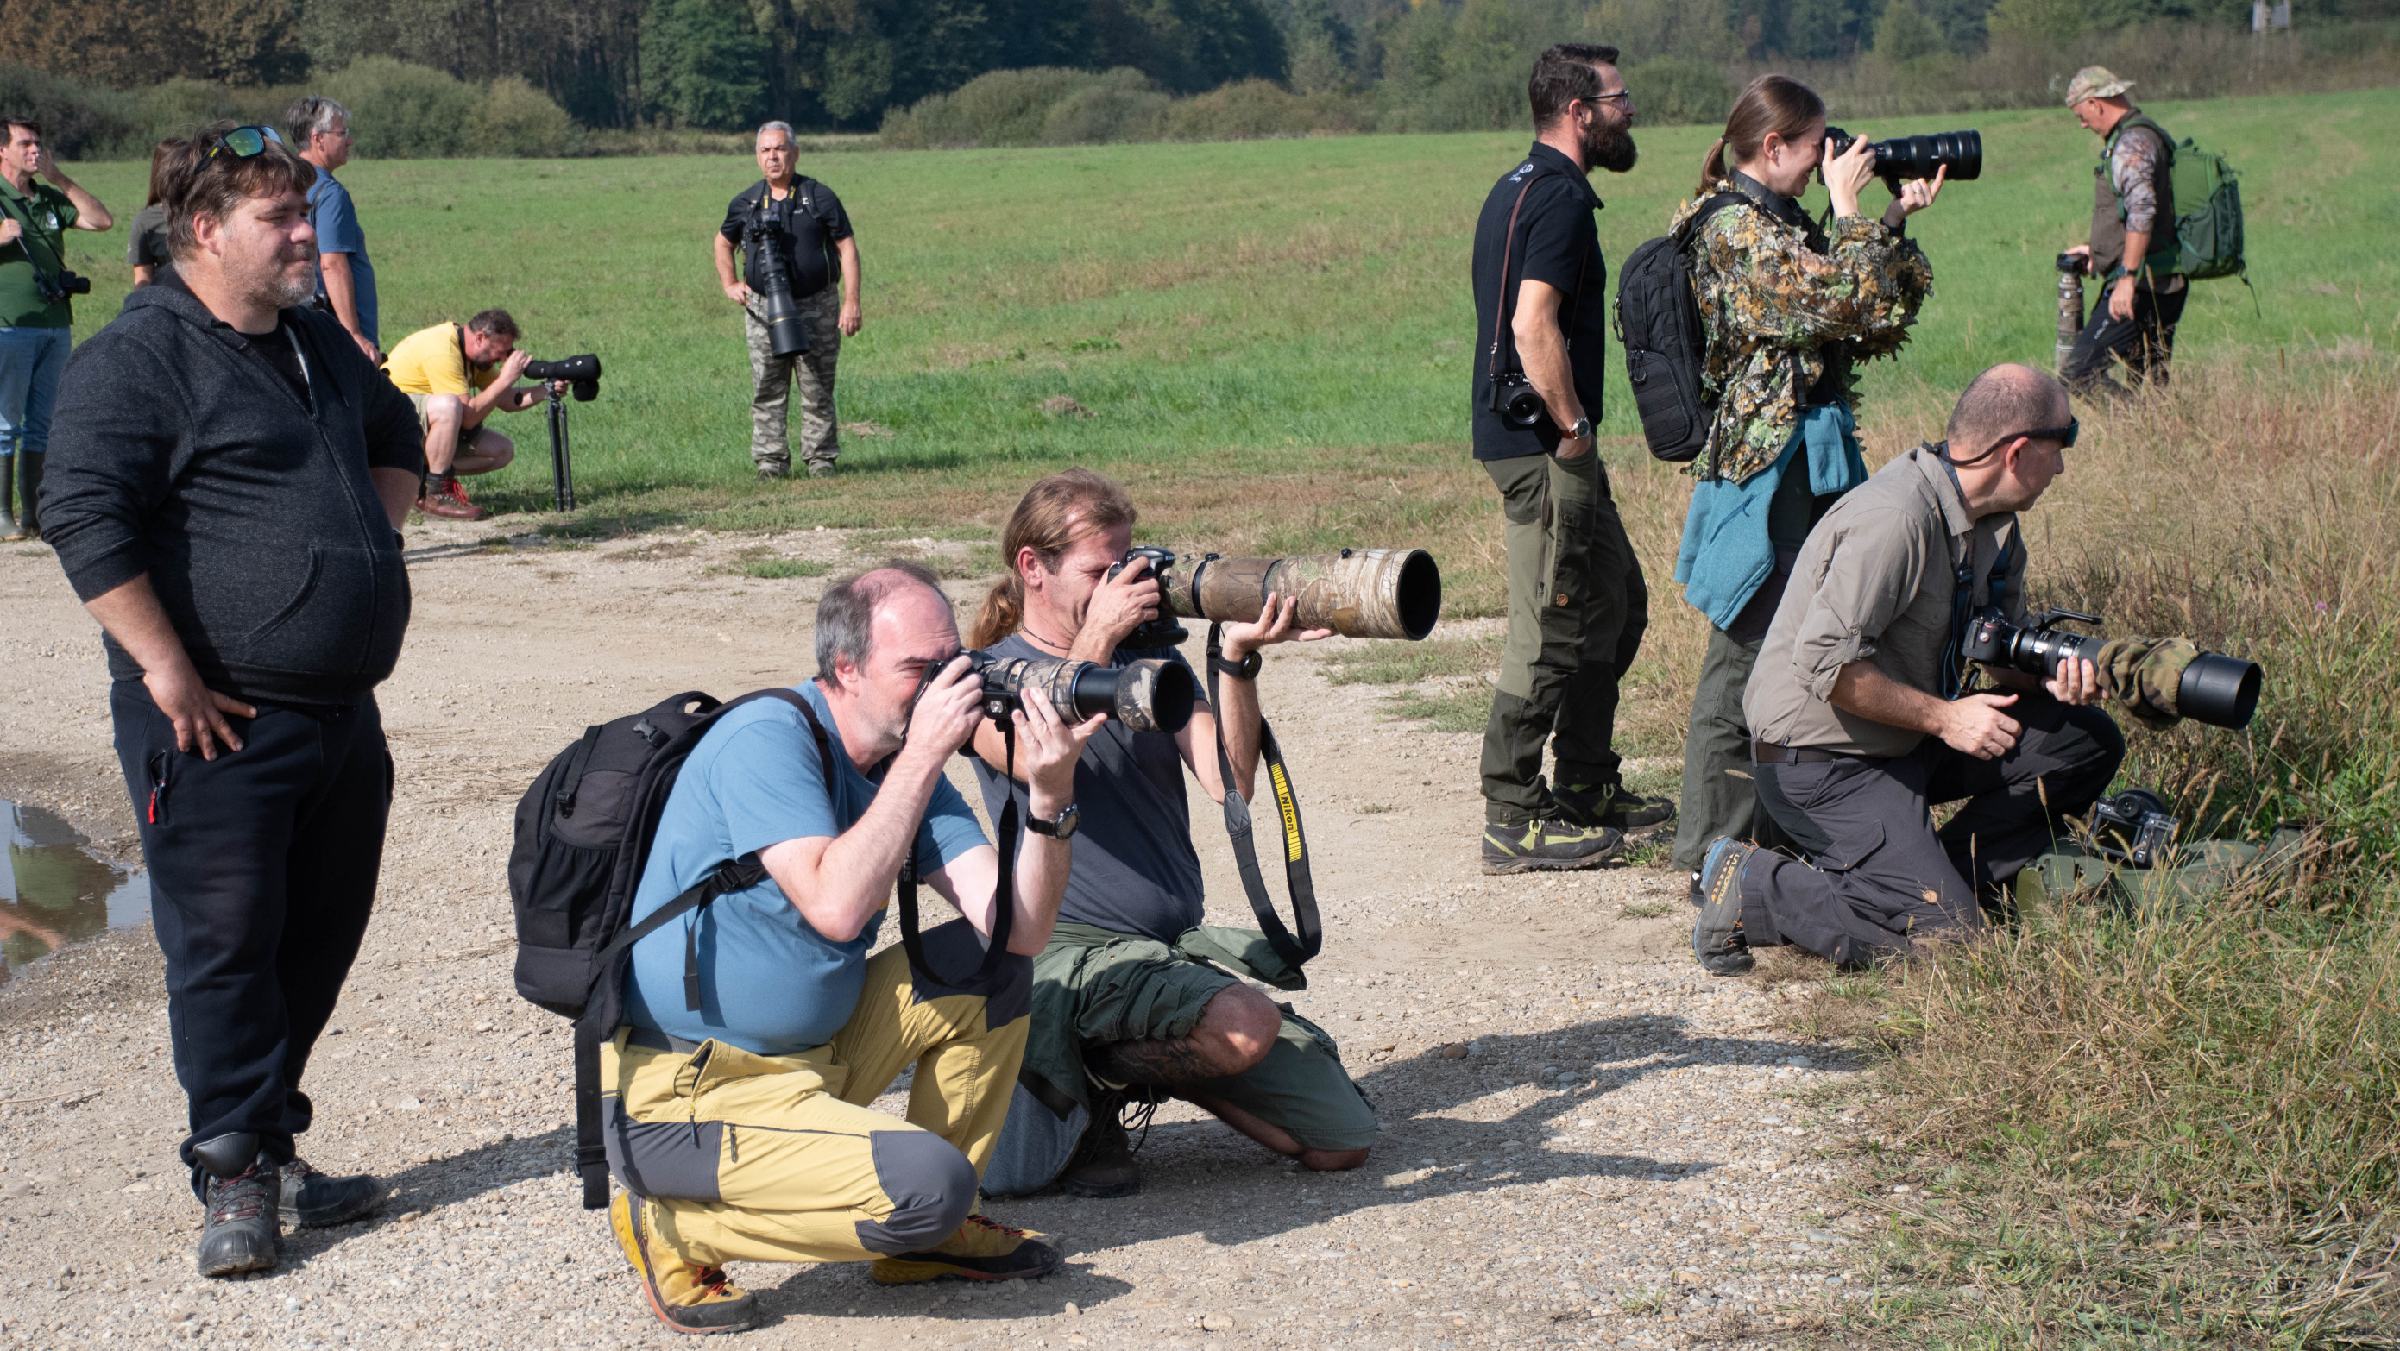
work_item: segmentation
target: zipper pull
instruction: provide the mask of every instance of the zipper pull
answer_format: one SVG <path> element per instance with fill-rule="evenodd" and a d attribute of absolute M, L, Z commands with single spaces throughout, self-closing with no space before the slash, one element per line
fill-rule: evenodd
<path fill-rule="evenodd" d="M 160 792 L 159 785 L 153 784 L 149 795 L 146 813 L 146 820 L 148 824 L 156 825 L 157 821 L 157 812 Z"/>

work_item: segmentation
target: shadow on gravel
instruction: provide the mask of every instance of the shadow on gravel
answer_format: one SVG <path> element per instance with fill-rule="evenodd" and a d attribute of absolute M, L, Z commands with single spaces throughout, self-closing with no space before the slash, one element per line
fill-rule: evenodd
<path fill-rule="evenodd" d="M 1009 1201 L 999 1219 L 1059 1230 L 1072 1251 L 1088 1251 L 1194 1232 L 1215 1243 L 1236 1244 L 1287 1232 L 1347 1213 L 1503 1188 L 1593 1178 L 1648 1184 L 1705 1173 L 1720 1165 L 1717 1159 L 1662 1159 L 1639 1154 L 1588 1151 L 1550 1141 L 1561 1121 L 1589 1103 L 1654 1072 L 1699 1065 L 1773 1066 L 1805 1054 L 1817 1068 L 1856 1069 L 1860 1063 L 1815 1044 L 1689 1034 L 1682 1019 L 1605 1019 L 1542 1032 L 1478 1037 L 1472 1055 L 1450 1059 L 1435 1048 L 1373 1069 L 1359 1078 L 1382 1122 L 1383 1135 L 1365 1166 L 1345 1174 L 1309 1174 L 1281 1161 L 1212 1120 L 1156 1126 L 1142 1149 L 1143 1191 L 1126 1202 L 1083 1202 L 1055 1193 Z M 1490 1121 L 1462 1119 L 1456 1108 L 1530 1087 L 1537 1096 Z"/>
<path fill-rule="evenodd" d="M 566 1172 L 573 1153 L 573 1127 L 560 1127 L 544 1134 L 490 1142 L 448 1157 L 425 1161 L 386 1179 L 387 1200 L 375 1214 L 355 1223 L 323 1229 L 285 1228 L 283 1256 L 273 1275 L 280 1276 L 304 1269 L 314 1257 L 369 1230 L 412 1214 L 422 1215 L 519 1182 Z"/>
<path fill-rule="evenodd" d="M 1087 1310 L 1133 1292 L 1129 1282 L 1093 1273 L 1088 1264 L 1075 1262 L 1071 1259 L 1057 1272 L 1041 1280 L 980 1283 L 954 1280 L 890 1287 L 874 1283 L 865 1263 L 832 1263 L 798 1267 L 777 1284 L 757 1291 L 766 1326 L 786 1318 L 873 1318 L 918 1317 L 959 1321 L 1014 1319 L 1062 1314 L 1070 1303 Z"/>

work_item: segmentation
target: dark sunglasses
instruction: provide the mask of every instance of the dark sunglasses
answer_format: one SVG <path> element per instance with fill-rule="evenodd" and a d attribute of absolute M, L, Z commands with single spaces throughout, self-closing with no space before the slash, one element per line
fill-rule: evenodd
<path fill-rule="evenodd" d="M 2051 440 L 2060 442 L 2062 449 L 2071 448 L 2075 445 L 2079 432 L 2079 420 L 2071 416 L 2068 424 L 2062 427 L 2031 429 L 2002 438 L 2000 444 L 2019 436 L 2032 440 Z"/>
<path fill-rule="evenodd" d="M 250 158 L 262 154 L 269 143 L 282 144 L 282 137 L 273 127 L 246 125 L 233 128 L 218 136 L 204 158 L 212 159 L 222 151 L 239 158 Z"/>

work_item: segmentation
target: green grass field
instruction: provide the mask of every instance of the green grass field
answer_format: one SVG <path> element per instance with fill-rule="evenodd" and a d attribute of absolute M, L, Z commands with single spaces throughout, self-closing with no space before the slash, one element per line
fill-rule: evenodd
<path fill-rule="evenodd" d="M 936 524 L 987 511 L 984 493 L 1058 463 L 1206 466 L 1206 475 L 1444 469 L 1475 492 L 1459 452 L 1476 321 L 1465 285 L 1469 231 L 1481 198 L 1527 138 L 1479 134 L 1019 151 L 818 154 L 801 167 L 839 190 L 858 225 L 866 271 L 866 331 L 845 348 L 840 408 L 852 425 L 841 489 L 747 487 L 746 373 L 737 316 L 713 285 L 708 242 L 727 198 L 755 175 L 742 158 L 362 162 L 347 169 L 379 270 L 384 340 L 497 303 L 517 314 L 537 355 L 598 351 L 610 372 L 601 402 L 574 410 L 583 500 L 605 512 L 639 510 L 633 496 L 663 487 L 717 491 L 643 499 L 651 511 L 741 508 L 734 519 L 863 520 Z M 2400 228 L 2389 128 L 2400 123 L 2400 91 L 2158 106 L 2166 124 L 2224 150 L 2243 168 L 2260 313 L 2238 284 L 2202 287 L 2182 327 L 2186 352 L 2238 351 L 2262 366 L 2393 340 L 2400 265 L 2384 245 Z M 1985 178 L 1957 185 L 1913 227 L 1936 264 L 1937 294 L 1904 362 L 1868 372 L 1869 400 L 1953 390 L 1982 365 L 2014 356 L 2046 362 L 2052 339 L 2050 256 L 2082 232 L 2096 143 L 2061 110 L 1984 115 Z M 1648 129 L 1635 173 L 1601 180 L 1603 246 L 1619 260 L 1690 190 L 1711 129 Z M 77 240 L 76 261 L 98 281 L 80 330 L 113 312 L 126 277 L 121 233 Z M 139 205 L 142 165 L 73 166 L 122 215 Z M 481 488 L 500 506 L 535 506 L 547 464 L 534 455 Z M 543 440 L 537 413 L 501 421 L 529 451 Z M 1630 436 L 1630 402 L 1612 393 L 1603 433 Z M 1876 135 L 1946 128 L 1957 118 L 1852 127 Z M 1061 394 L 1091 415 L 1046 415 L 1041 403 Z"/>
<path fill-rule="evenodd" d="M 2400 91 L 2157 106 L 2162 122 L 2228 154 L 2242 170 L 2255 297 L 2231 281 L 2202 284 L 2181 326 L 2175 390 L 2125 411 L 2084 410 L 2085 436 L 2031 522 L 2034 601 L 2095 608 L 2123 632 L 2177 633 L 2263 663 L 2269 688 L 2251 730 L 2135 733 L 2124 777 L 2210 807 L 2211 829 L 2234 833 L 2287 817 L 2317 823 L 2328 849 L 2304 878 L 2236 888 L 2205 908 L 2116 919 L 2054 907 L 1957 956 L 1894 974 L 1824 980 L 1808 1018 L 1881 1049 L 1859 1205 L 1887 1221 L 1878 1249 L 1887 1281 L 1835 1343 L 1990 1346 L 2393 1345 L 2400 1291 L 2400 741 L 2389 698 L 2400 640 L 2400 460 L 2390 408 L 2400 384 Z M 727 198 L 753 177 L 741 158 L 361 164 L 344 174 L 358 196 L 382 277 L 385 339 L 495 303 L 515 311 L 537 356 L 596 350 L 610 370 L 601 401 L 574 410 L 584 511 L 550 528 L 580 536 L 686 521 L 732 530 L 853 525 L 852 562 L 912 535 L 985 544 L 1032 477 L 1080 461 L 1127 480 L 1152 540 L 1240 549 L 1421 544 L 1441 558 L 1450 618 L 1499 609 L 1499 513 L 1462 443 L 1476 322 L 1466 295 L 1467 237 L 1482 194 L 1523 149 L 1524 136 L 1456 136 L 1055 150 L 813 155 L 802 168 L 839 188 L 860 228 L 868 330 L 844 352 L 845 472 L 831 481 L 752 482 L 740 321 L 713 285 L 708 241 Z M 1982 116 L 1988 169 L 1911 226 L 1934 261 L 1937 292 L 1902 361 L 1869 368 L 1862 420 L 1873 459 L 1928 435 L 1971 374 L 2002 359 L 2050 362 L 2054 252 L 2082 234 L 2096 143 L 2061 110 Z M 1653 619 L 1620 716 L 1633 755 L 1676 756 L 1705 632 L 1666 577 L 1688 496 L 1682 478 L 1642 455 L 1621 393 L 1602 424 L 1617 499 L 1650 577 Z M 1480 724 L 1492 643 L 1472 630 L 1344 654 L 1335 678 L 1397 686 L 1396 712 L 1457 731 Z M 1612 259 L 1661 229 L 1714 131 L 1671 127 L 1644 134 L 1644 166 L 1603 184 L 1601 235 Z M 525 456 L 476 492 L 503 509 L 547 504 L 541 416 L 503 417 Z M 87 333 L 122 293 L 121 233 L 78 248 L 101 288 L 83 307 Z M 71 166 L 129 215 L 138 166 Z M 828 565 L 760 556 L 739 566 L 757 577 L 812 577 Z M 1850 126 L 1873 135 L 1952 128 L 1962 118 Z M 1774 963 L 1786 976 L 1823 977 L 1819 963 Z M 1062 395 L 1090 415 L 1044 413 Z"/>

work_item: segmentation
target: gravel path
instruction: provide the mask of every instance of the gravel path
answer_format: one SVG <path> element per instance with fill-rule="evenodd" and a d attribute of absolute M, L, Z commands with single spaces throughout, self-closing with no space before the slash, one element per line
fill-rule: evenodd
<path fill-rule="evenodd" d="M 744 1345 L 1212 1346 L 1784 1345 L 1825 1340 L 1859 1290 L 1849 1202 L 1858 1184 L 1836 1152 L 1848 1060 L 1785 1030 L 1793 986 L 1704 978 L 1689 958 L 1681 876 L 1635 869 L 1537 879 L 1484 879 L 1475 868 L 1477 739 L 1384 722 L 1372 687 L 1328 685 L 1310 660 L 1276 657 L 1263 689 L 1306 809 L 1329 941 L 1298 1004 L 1339 1040 L 1387 1130 L 1368 1165 L 1349 1175 L 1309 1176 L 1188 1109 L 1162 1109 L 1141 1152 L 1145 1190 L 1119 1202 L 1044 1197 L 993 1204 L 995 1216 L 1055 1235 L 1070 1267 L 1041 1283 L 883 1289 L 855 1267 L 739 1267 L 770 1318 Z M 309 1078 L 319 1121 L 303 1148 L 319 1167 L 383 1173 L 394 1197 L 374 1221 L 289 1237 L 285 1265 L 265 1279 L 209 1283 L 192 1273 L 198 1214 L 173 1155 L 183 1107 L 169 1071 L 158 956 L 146 927 L 74 947 L 0 990 L 1 1264 L 17 1278 L 0 1311 L 0 1345 L 219 1343 L 269 1346 L 608 1347 L 668 1336 L 647 1314 L 600 1216 L 581 1212 L 567 1164 L 572 1114 L 565 1024 L 514 997 L 504 876 L 511 806 L 544 759 L 589 722 L 682 687 L 727 694 L 805 674 L 816 581 L 756 581 L 728 565 L 763 542 L 690 533 L 568 549 L 448 524 L 416 533 L 417 616 L 400 670 L 382 694 L 400 785 L 377 917 Z M 56 810 L 121 858 L 135 849 L 111 751 L 95 634 L 46 551 L 0 546 L 0 794 Z M 1224 842 L 1201 831 L 1217 920 L 1247 922 Z M 840 531 L 763 540 L 787 556 L 856 564 Z"/>

